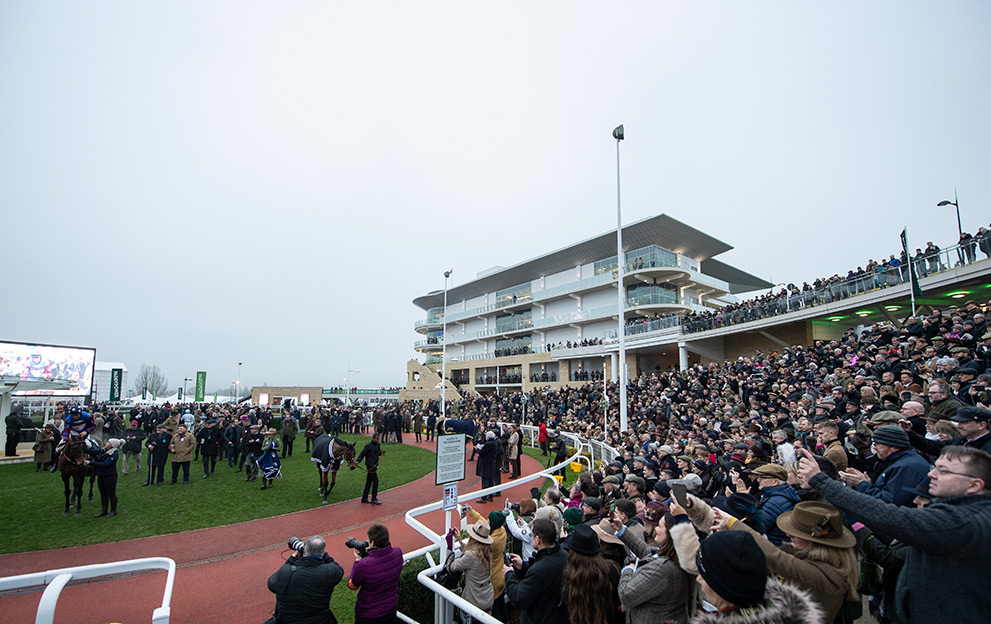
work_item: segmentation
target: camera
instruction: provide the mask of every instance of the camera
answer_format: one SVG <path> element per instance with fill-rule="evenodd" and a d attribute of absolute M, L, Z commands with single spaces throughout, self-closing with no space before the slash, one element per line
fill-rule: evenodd
<path fill-rule="evenodd" d="M 289 539 L 288 543 L 288 547 L 293 550 L 297 551 L 301 553 L 304 549 L 305 545 L 305 542 L 299 538 L 294 536 Z"/>
<path fill-rule="evenodd" d="M 363 558 L 367 556 L 368 553 L 369 541 L 360 541 L 350 536 L 345 543 L 346 547 L 356 550 L 359 556 Z"/>

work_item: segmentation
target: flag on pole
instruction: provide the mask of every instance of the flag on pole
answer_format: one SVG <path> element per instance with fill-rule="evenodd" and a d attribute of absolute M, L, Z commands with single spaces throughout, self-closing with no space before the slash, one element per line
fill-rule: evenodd
<path fill-rule="evenodd" d="M 901 241 L 906 261 L 909 271 L 911 287 L 912 314 L 915 315 L 915 299 L 922 296 L 922 291 L 919 282 L 915 263 L 909 253 L 909 249 L 907 235 L 907 227 L 905 227 L 901 234 Z"/>

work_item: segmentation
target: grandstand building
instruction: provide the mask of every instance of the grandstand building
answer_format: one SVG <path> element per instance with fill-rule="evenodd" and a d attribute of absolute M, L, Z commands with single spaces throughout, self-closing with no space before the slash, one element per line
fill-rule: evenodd
<path fill-rule="evenodd" d="M 577 378 L 585 380 L 610 375 L 617 365 L 617 290 L 618 273 L 615 232 L 609 232 L 507 268 L 497 267 L 480 274 L 476 279 L 447 290 L 448 309 L 443 309 L 444 291 L 433 292 L 413 300 L 427 315 L 414 328 L 424 337 L 413 345 L 426 359 L 408 363 L 407 398 L 435 397 L 445 341 L 448 365 L 449 392 L 490 393 L 499 390 L 522 390 L 536 383 L 562 386 Z M 624 226 L 624 285 L 627 303 L 622 313 L 627 320 L 664 318 L 676 313 L 714 310 L 737 300 L 734 294 L 773 286 L 769 282 L 714 259 L 733 247 L 663 214 Z M 677 340 L 673 339 L 666 344 L 628 350 L 630 372 L 678 364 Z"/>
<path fill-rule="evenodd" d="M 427 313 L 414 327 L 422 337 L 413 346 L 425 359 L 408 361 L 406 386 L 399 400 L 438 398 L 445 341 L 447 361 L 447 398 L 528 390 L 536 386 L 560 387 L 614 378 L 618 367 L 617 261 L 614 230 L 507 268 L 497 267 L 479 274 L 476 279 L 449 289 L 444 309 L 444 291 L 434 291 L 412 301 Z M 827 281 L 815 289 L 794 289 L 759 305 L 738 302 L 738 294 L 770 288 L 775 285 L 714 258 L 733 247 L 668 216 L 663 214 L 624 226 L 625 337 L 628 375 L 716 361 L 840 337 L 845 330 L 882 321 L 898 326 L 911 312 L 908 262 L 854 278 Z M 969 298 L 985 303 L 991 295 L 991 261 L 984 259 L 967 263 L 957 247 L 949 247 L 936 258 L 913 260 L 924 295 L 915 301 L 918 311 L 964 304 Z"/>

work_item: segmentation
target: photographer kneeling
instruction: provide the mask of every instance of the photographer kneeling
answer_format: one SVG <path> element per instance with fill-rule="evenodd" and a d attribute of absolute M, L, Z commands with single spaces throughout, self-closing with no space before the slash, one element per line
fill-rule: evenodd
<path fill-rule="evenodd" d="M 367 531 L 368 540 L 366 548 L 352 546 L 352 539 L 346 544 L 354 549 L 355 560 L 347 586 L 353 590 L 359 590 L 355 606 L 355 624 L 393 624 L 396 620 L 399 595 L 399 580 L 403 565 L 403 554 L 401 549 L 391 546 L 388 528 L 383 525 L 373 524 Z"/>
<path fill-rule="evenodd" d="M 337 620 L 330 610 L 329 603 L 335 586 L 343 577 L 343 568 L 325 553 L 325 539 L 316 535 L 303 543 L 295 538 L 290 541 L 290 547 L 297 551 L 268 580 L 268 587 L 277 597 L 273 621 L 282 624 L 336 624 Z"/>

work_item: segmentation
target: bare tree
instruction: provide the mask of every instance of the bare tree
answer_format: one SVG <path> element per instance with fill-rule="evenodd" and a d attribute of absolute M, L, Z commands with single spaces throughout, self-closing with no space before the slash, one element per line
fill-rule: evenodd
<path fill-rule="evenodd" d="M 140 394 L 145 387 L 149 393 L 157 396 L 166 394 L 168 390 L 168 381 L 161 369 L 156 365 L 150 365 L 142 364 L 137 374 L 134 379 L 133 384 L 137 394 Z"/>

